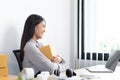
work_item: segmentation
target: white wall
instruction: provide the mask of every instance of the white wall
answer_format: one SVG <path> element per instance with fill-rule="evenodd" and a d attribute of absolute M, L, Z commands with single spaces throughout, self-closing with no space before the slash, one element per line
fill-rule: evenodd
<path fill-rule="evenodd" d="M 42 16 L 46 19 L 46 32 L 43 38 L 42 42 L 45 44 L 50 43 L 54 46 L 56 53 L 59 53 L 67 62 L 66 66 L 69 67 L 70 53 L 70 1 L 68 0 L 2 0 L 4 1 L 0 1 L 0 37 L 0 53 L 4 53 L 8 55 L 8 63 L 9 73 L 12 74 L 18 74 L 18 65 L 14 55 L 13 54 L 12 50 L 17 49 L 19 49 L 20 43 L 21 38 L 24 25 L 24 23 L 26 19 L 29 15 L 33 13 L 38 14 Z"/>

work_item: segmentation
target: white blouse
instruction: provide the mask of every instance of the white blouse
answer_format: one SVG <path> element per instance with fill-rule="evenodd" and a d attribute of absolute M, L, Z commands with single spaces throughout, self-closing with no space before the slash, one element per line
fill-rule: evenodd
<path fill-rule="evenodd" d="M 22 65 L 23 65 L 23 68 L 33 68 L 35 72 L 35 74 L 40 71 L 48 71 L 52 74 L 53 73 L 55 69 L 60 69 L 61 72 L 65 70 L 64 65 L 65 61 L 64 60 L 59 64 L 54 62 L 50 62 L 52 61 L 50 60 L 45 56 L 42 54 L 38 48 L 42 46 L 43 45 L 39 43 L 31 39 L 32 40 L 29 40 L 26 44 L 24 48 L 24 57 Z"/>

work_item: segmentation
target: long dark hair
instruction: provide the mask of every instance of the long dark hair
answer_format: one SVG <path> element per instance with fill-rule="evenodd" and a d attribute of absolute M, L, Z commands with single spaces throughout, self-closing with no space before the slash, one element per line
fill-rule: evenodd
<path fill-rule="evenodd" d="M 26 20 L 24 27 L 24 29 L 21 40 L 20 53 L 20 57 L 22 62 L 23 61 L 24 55 L 24 48 L 27 42 L 33 37 L 35 30 L 35 26 L 43 21 L 45 21 L 43 17 L 35 14 L 33 14 L 29 16 Z"/>

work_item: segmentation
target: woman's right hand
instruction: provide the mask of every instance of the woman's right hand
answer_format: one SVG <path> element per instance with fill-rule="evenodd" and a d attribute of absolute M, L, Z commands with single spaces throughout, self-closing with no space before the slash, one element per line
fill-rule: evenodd
<path fill-rule="evenodd" d="M 52 60 L 50 61 L 57 63 L 61 63 L 62 59 L 60 56 L 54 56 Z"/>

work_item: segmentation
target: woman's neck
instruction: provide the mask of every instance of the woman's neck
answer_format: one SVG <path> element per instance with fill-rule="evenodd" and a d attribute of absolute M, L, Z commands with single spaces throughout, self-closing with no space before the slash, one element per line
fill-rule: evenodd
<path fill-rule="evenodd" d="M 35 41 L 39 40 L 37 39 L 34 35 L 32 39 Z"/>

